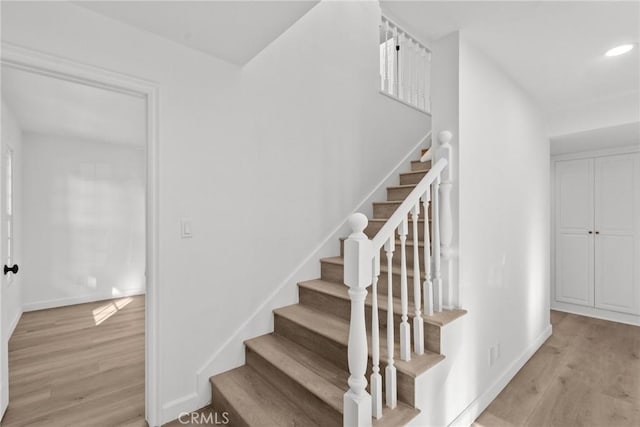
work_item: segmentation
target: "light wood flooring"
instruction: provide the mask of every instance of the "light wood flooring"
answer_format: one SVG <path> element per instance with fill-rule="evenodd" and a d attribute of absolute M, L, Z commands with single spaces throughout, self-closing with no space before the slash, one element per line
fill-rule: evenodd
<path fill-rule="evenodd" d="M 19 426 L 98 426 L 102 427 L 117 426 L 146 426 L 144 419 L 144 296 L 138 296 L 24 313 L 9 343 L 9 389 L 10 403 L 1 423 L 2 427 Z"/>
<path fill-rule="evenodd" d="M 552 311 L 551 316 L 553 334 L 474 423 L 475 427 L 528 426 L 589 427 L 640 427 L 640 327 Z"/>

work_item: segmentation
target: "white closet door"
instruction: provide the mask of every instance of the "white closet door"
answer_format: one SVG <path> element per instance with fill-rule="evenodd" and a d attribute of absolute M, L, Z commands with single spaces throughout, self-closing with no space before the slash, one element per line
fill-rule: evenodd
<path fill-rule="evenodd" d="M 638 246 L 638 224 L 640 213 L 638 209 L 638 198 L 639 178 L 638 155 L 621 155 L 597 158 L 595 164 L 595 307 L 627 313 L 640 313 L 640 252 Z"/>
<path fill-rule="evenodd" d="M 593 159 L 580 159 L 556 162 L 556 297 L 557 301 L 590 306 L 594 305 L 594 272 L 593 195 L 594 163 Z"/>

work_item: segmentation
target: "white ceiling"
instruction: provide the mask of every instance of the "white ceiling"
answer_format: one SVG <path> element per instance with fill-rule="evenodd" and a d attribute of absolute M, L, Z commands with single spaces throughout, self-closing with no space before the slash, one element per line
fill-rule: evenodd
<path fill-rule="evenodd" d="M 407 26 L 407 30 L 428 42 L 457 30 L 463 30 L 475 46 L 481 49 L 527 91 L 538 104 L 549 121 L 554 121 L 553 128 L 568 131 L 567 124 L 557 122 L 556 116 L 572 118 L 573 132 L 578 131 L 576 115 L 584 113 L 587 105 L 590 113 L 616 105 L 615 99 L 634 100 L 628 108 L 636 108 L 630 113 L 636 117 L 640 100 L 640 60 L 638 44 L 640 37 L 640 2 L 582 1 L 526 1 L 498 2 L 473 1 L 419 2 L 386 0 L 381 3 L 389 15 Z M 604 58 L 603 53 L 610 48 L 623 43 L 636 43 L 635 49 L 629 54 L 613 58 Z M 620 112 L 619 116 L 629 118 L 629 113 Z M 584 128 L 589 128 L 585 115 Z"/>
<path fill-rule="evenodd" d="M 618 147 L 636 145 L 640 145 L 640 122 L 636 122 L 608 127 L 570 134 L 551 138 L 551 155 L 583 151 L 587 151 Z"/>
<path fill-rule="evenodd" d="M 110 91 L 82 84 L 20 70 L 7 66 L 2 66 L 2 98 L 8 107 L 14 114 L 22 131 L 51 135 L 80 138 L 96 141 L 144 146 L 146 141 L 146 102 L 143 98 Z"/>
<path fill-rule="evenodd" d="M 256 55 L 317 4 L 318 0 L 305 0 L 301 1 L 81 1 L 74 3 L 109 17 L 156 34 L 191 48 L 196 49 L 238 65 L 243 65 Z"/>

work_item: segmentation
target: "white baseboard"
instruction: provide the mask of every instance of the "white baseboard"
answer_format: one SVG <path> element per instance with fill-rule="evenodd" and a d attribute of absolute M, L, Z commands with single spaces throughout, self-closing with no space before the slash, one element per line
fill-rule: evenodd
<path fill-rule="evenodd" d="M 467 427 L 473 424 L 477 418 L 489 405 L 498 395 L 532 356 L 552 334 L 552 326 L 548 325 L 541 335 L 506 369 L 502 375 L 495 380 L 493 384 L 476 399 L 449 424 L 450 427 Z"/>
<path fill-rule="evenodd" d="M 633 325 L 640 326 L 640 315 L 636 315 L 599 309 L 594 307 L 589 307 L 553 301 L 551 302 L 551 310 L 559 311 L 590 317 L 611 321 Z"/>
<path fill-rule="evenodd" d="M 163 405 L 162 410 L 162 424 L 170 422 L 178 418 L 183 413 L 195 410 L 205 406 L 205 404 L 196 408 L 194 406 L 198 400 L 198 395 L 194 392 L 182 397 L 171 401 Z"/>
<path fill-rule="evenodd" d="M 196 373 L 195 384 L 196 391 L 175 399 L 163 405 L 163 423 L 176 419 L 181 412 L 195 410 L 205 406 L 211 402 L 211 395 L 209 383 L 209 378 L 214 375 L 239 366 L 244 363 L 244 351 L 243 342 L 250 338 L 271 332 L 273 328 L 272 310 L 279 307 L 297 303 L 297 282 L 318 277 L 320 270 L 319 258 L 334 255 L 338 248 L 338 238 L 348 234 L 347 217 L 326 236 L 280 284 L 275 287 L 273 291 L 222 344 L 211 357 L 205 361 Z M 361 212 L 371 216 L 372 212 L 372 202 L 376 200 L 382 200 L 387 186 L 394 185 L 398 175 L 405 168 L 409 167 L 411 160 L 417 158 L 421 149 L 425 147 L 425 142 L 423 137 L 370 192 L 354 209 L 354 212 Z"/>
<path fill-rule="evenodd" d="M 145 290 L 136 289 L 134 290 L 128 290 L 122 291 L 118 296 L 108 295 L 88 295 L 77 297 L 69 297 L 47 300 L 24 304 L 23 311 L 26 312 L 73 305 L 100 301 L 114 299 L 131 296 L 141 295 L 145 295 Z"/>
<path fill-rule="evenodd" d="M 20 320 L 23 313 L 23 311 L 22 310 L 17 313 L 17 314 L 10 324 L 8 333 L 7 338 L 7 340 L 9 340 L 13 334 Z"/>

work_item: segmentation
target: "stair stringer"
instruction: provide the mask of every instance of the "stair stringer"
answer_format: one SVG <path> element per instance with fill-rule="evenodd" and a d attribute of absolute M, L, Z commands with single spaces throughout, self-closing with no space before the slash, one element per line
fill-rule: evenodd
<path fill-rule="evenodd" d="M 235 329 L 214 354 L 203 363 L 196 373 L 194 393 L 165 405 L 164 410 L 170 412 L 195 410 L 211 403 L 210 377 L 245 364 L 244 341 L 273 331 L 273 309 L 298 303 L 297 283 L 320 276 L 320 264 L 317 260 L 335 255 L 336 241 L 350 233 L 347 222 L 350 212 L 326 237 L 319 245 L 315 247 L 253 312 L 239 327 Z M 386 188 L 396 184 L 400 173 L 410 169 L 411 161 L 420 156 L 421 150 L 428 147 L 430 143 L 423 137 L 416 144 L 353 209 L 352 212 L 361 212 L 371 218 L 373 213 L 373 202 L 386 199 Z"/>
<path fill-rule="evenodd" d="M 415 381 L 415 407 L 420 410 L 420 414 L 410 422 L 408 426 L 424 427 L 429 426 L 447 426 L 453 417 L 448 408 L 444 408 L 440 405 L 434 405 L 433 402 L 438 402 L 459 399 L 459 396 L 441 396 L 443 390 L 451 390 L 451 387 L 445 387 L 446 382 L 452 380 L 453 372 L 457 359 L 466 349 L 463 341 L 464 331 L 470 316 L 466 315 L 442 327 L 440 338 L 441 354 L 446 357 L 442 362 L 417 377 Z M 469 378 L 469 386 L 473 387 L 473 379 Z"/>

